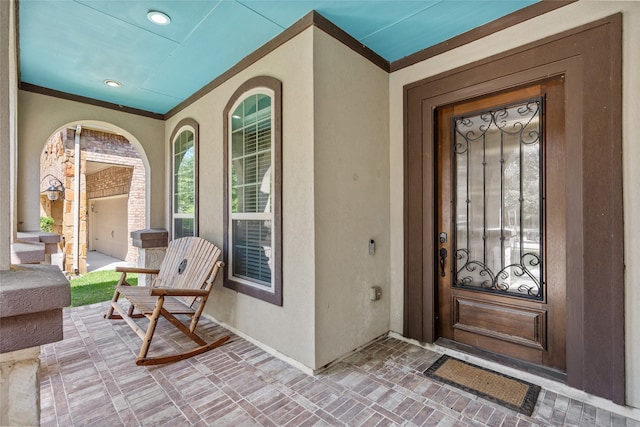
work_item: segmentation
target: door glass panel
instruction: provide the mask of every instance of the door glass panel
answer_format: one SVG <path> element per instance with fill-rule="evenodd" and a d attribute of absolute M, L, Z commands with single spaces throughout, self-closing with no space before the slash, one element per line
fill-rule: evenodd
<path fill-rule="evenodd" d="M 456 264 L 454 286 L 477 290 L 537 299 L 543 299 L 542 238 L 542 144 L 541 99 L 536 99 L 496 109 L 484 111 L 470 116 L 453 117 L 453 170 L 455 242 Z"/>

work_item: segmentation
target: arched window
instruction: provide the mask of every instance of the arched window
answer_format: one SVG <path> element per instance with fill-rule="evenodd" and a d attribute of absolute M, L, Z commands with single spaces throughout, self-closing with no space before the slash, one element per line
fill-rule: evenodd
<path fill-rule="evenodd" d="M 192 119 L 184 119 L 178 123 L 171 136 L 172 146 L 172 153 L 171 220 L 171 233 L 172 239 L 189 236 L 198 236 L 198 124 Z"/>
<path fill-rule="evenodd" d="M 225 218 L 225 257 L 226 261 L 225 286 L 278 305 L 282 305 L 281 240 L 281 81 L 268 77 L 257 77 L 248 81 L 237 90 L 225 108 Z"/>

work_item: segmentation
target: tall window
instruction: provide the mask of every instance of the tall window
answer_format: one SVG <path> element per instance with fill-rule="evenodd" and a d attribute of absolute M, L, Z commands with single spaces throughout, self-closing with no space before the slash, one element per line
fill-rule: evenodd
<path fill-rule="evenodd" d="M 259 77 L 246 82 L 234 95 L 225 109 L 226 132 L 225 153 L 226 164 L 225 179 L 226 196 L 225 215 L 225 249 L 226 263 L 225 286 L 278 305 L 282 305 L 281 252 L 281 224 L 280 205 L 281 181 L 280 177 L 281 127 L 281 82 L 267 77 Z"/>
<path fill-rule="evenodd" d="M 172 239 L 189 236 L 198 236 L 197 194 L 198 156 L 197 149 L 198 125 L 193 119 L 185 119 L 178 124 L 171 137 L 173 149 L 172 164 Z"/>

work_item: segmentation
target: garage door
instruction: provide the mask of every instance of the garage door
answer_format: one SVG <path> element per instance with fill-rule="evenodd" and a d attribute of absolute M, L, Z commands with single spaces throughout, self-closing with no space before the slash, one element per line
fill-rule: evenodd
<path fill-rule="evenodd" d="M 115 198 L 95 199 L 90 200 L 91 241 L 90 248 L 97 251 L 116 258 L 122 259 L 126 259 L 128 248 L 128 226 L 127 222 L 128 214 L 128 197 L 119 197 Z"/>

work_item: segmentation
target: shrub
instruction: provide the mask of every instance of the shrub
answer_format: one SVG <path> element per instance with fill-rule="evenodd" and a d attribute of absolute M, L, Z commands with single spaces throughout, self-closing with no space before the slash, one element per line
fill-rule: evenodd
<path fill-rule="evenodd" d="M 40 217 L 40 227 L 41 231 L 46 232 L 52 232 L 53 230 L 54 219 L 50 217 Z"/>

